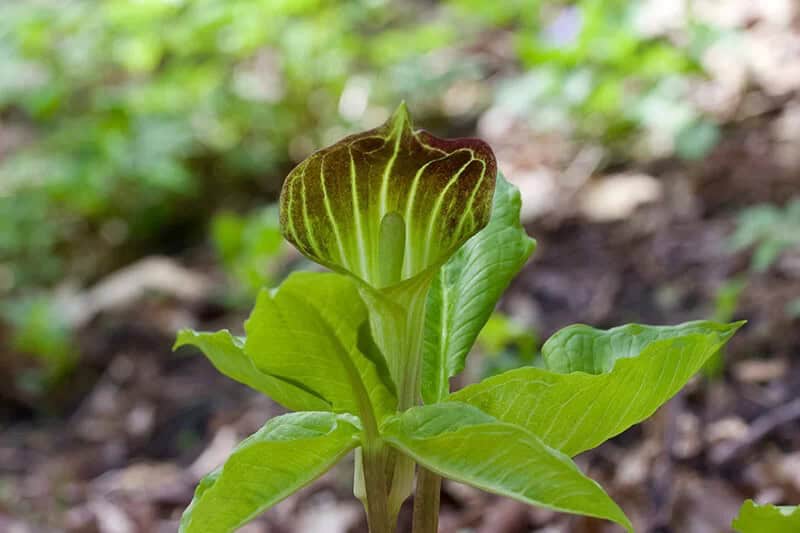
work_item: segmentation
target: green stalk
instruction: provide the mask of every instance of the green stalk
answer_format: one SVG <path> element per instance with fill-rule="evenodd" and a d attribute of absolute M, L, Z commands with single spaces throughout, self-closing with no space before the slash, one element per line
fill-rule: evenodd
<path fill-rule="evenodd" d="M 388 500 L 388 489 L 389 485 L 386 475 L 386 454 L 387 446 L 383 443 L 378 430 L 377 421 L 371 407 L 366 401 L 360 407 L 362 423 L 364 428 L 362 446 L 357 460 L 356 479 L 356 487 L 361 479 L 359 473 L 363 475 L 363 486 L 364 490 L 361 499 L 366 511 L 370 533 L 395 533 L 396 520 L 389 511 Z M 364 469 L 359 472 L 359 462 Z M 363 392 L 362 398 L 366 398 L 366 391 Z"/>
<path fill-rule="evenodd" d="M 382 446 L 379 441 L 375 443 L 365 443 L 363 450 L 363 462 L 366 497 L 364 501 L 370 533 L 395 533 L 396 519 L 392 518 L 388 509 L 387 486 L 385 471 L 385 456 Z"/>
<path fill-rule="evenodd" d="M 400 213 L 390 212 L 381 221 L 378 250 L 379 262 L 378 280 L 380 289 L 361 291 L 370 308 L 370 321 L 376 344 L 380 347 L 397 388 L 398 411 L 403 412 L 419 402 L 421 352 L 422 348 L 425 306 L 432 275 L 419 276 L 407 282 L 402 282 L 402 271 L 406 242 L 405 223 Z M 396 518 L 402 504 L 413 490 L 415 462 L 409 457 L 387 447 L 386 456 L 387 480 L 389 484 L 389 511 L 391 516 Z"/>
<path fill-rule="evenodd" d="M 420 466 L 417 476 L 417 482 L 414 501 L 413 518 L 413 533 L 437 533 L 438 527 L 441 485 L 441 477 L 427 469 Z"/>
<path fill-rule="evenodd" d="M 391 212 L 381 222 L 378 247 L 379 269 L 375 274 L 380 288 L 363 287 L 361 292 L 370 309 L 370 325 L 376 342 L 386 359 L 389 370 L 397 389 L 398 411 L 402 412 L 418 404 L 420 397 L 420 372 L 426 301 L 433 274 L 419 276 L 406 282 L 401 282 L 406 235 L 404 221 L 398 213 Z M 357 457 L 355 491 L 357 496 L 368 504 L 373 491 L 388 495 L 387 510 L 390 522 L 396 525 L 397 516 L 403 503 L 413 491 L 415 462 L 409 457 L 389 447 L 383 446 L 381 455 L 369 459 L 366 446 L 361 457 Z M 414 505 L 425 505 L 426 515 L 433 514 L 433 533 L 437 527 L 440 479 L 431 473 L 423 474 L 422 479 L 427 479 L 425 492 Z M 376 480 L 379 476 L 373 475 L 375 485 L 371 485 L 368 474 L 372 468 L 378 469 L 380 464 L 383 468 L 385 485 L 382 492 Z"/>
<path fill-rule="evenodd" d="M 416 287 L 402 292 L 402 300 L 379 304 L 371 307 L 379 312 L 371 312 L 370 319 L 376 342 L 384 354 L 391 374 L 397 386 L 398 404 L 398 411 L 402 412 L 418 404 L 420 383 L 420 362 L 424 321 L 424 312 L 429 283 L 425 282 Z M 387 456 L 388 480 L 390 484 L 389 501 L 390 514 L 395 515 L 413 490 L 415 462 L 410 458 L 390 448 Z"/>

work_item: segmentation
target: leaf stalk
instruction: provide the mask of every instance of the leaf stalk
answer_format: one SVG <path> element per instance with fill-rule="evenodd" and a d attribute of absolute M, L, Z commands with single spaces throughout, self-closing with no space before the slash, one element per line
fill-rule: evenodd
<path fill-rule="evenodd" d="M 437 533 L 438 529 L 438 523 L 440 502 L 441 482 L 441 477 L 433 472 L 425 468 L 420 466 L 418 471 L 414 502 L 413 517 L 413 525 L 412 529 L 413 533 Z"/>

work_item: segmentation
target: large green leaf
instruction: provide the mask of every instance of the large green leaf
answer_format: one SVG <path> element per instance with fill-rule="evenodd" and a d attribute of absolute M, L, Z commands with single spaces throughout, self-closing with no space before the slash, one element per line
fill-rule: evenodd
<path fill-rule="evenodd" d="M 477 139 L 440 139 L 424 131 L 413 129 L 406 107 L 402 103 L 389 120 L 378 128 L 350 136 L 309 156 L 288 175 L 281 193 L 281 227 L 286 238 L 308 257 L 338 272 L 347 272 L 375 287 L 384 287 L 415 276 L 441 264 L 470 237 L 482 228 L 489 220 L 496 173 L 495 157 L 488 145 Z M 386 270 L 393 271 L 396 264 L 397 274 L 386 276 Z"/>
<path fill-rule="evenodd" d="M 732 525 L 733 529 L 740 533 L 795 533 L 800 532 L 800 506 L 786 506 L 760 505 L 748 499 L 742 506 Z"/>
<path fill-rule="evenodd" d="M 281 405 L 296 411 L 323 411 L 332 409 L 330 403 L 316 393 L 300 383 L 293 383 L 266 373 L 256 368 L 252 360 L 243 352 L 244 339 L 232 336 L 227 330 L 215 332 L 197 332 L 190 330 L 181 330 L 178 334 L 174 348 L 191 345 L 201 350 L 221 373 L 233 379 L 265 394 Z"/>
<path fill-rule="evenodd" d="M 580 371 L 595 374 L 607 372 L 613 367 L 618 359 L 634 357 L 640 354 L 646 346 L 658 340 L 684 337 L 694 334 L 703 335 L 728 332 L 731 326 L 709 321 L 695 321 L 673 326 L 654 326 L 635 324 L 629 324 L 606 330 L 601 330 L 582 324 L 571 325 L 555 333 L 542 347 L 542 355 L 549 370 L 561 373 Z"/>
<path fill-rule="evenodd" d="M 565 455 L 547 446 L 534 435 L 520 427 L 501 422 L 472 406 L 454 402 L 417 407 L 389 419 L 382 428 L 382 434 L 388 442 L 432 471 L 449 478 L 498 494 L 514 498 L 523 502 L 562 511 L 607 519 L 619 523 L 632 532 L 630 523 L 622 511 L 608 496 L 598 484 L 581 473 L 577 466 Z"/>
<path fill-rule="evenodd" d="M 595 446 L 650 416 L 656 409 L 674 395 L 735 332 L 742 323 L 727 324 L 706 323 L 705 329 L 698 324 L 684 330 L 678 327 L 672 329 L 674 337 L 665 337 L 663 328 L 654 328 L 651 343 L 640 343 L 640 351 L 636 353 L 626 350 L 636 339 L 625 340 L 619 336 L 619 328 L 610 331 L 592 330 L 596 342 L 587 334 L 577 346 L 581 349 L 572 354 L 572 361 L 595 361 L 593 349 L 605 350 L 608 345 L 605 337 L 611 333 L 626 357 L 618 359 L 610 371 L 599 374 L 589 374 L 582 371 L 564 374 L 531 367 L 516 369 L 467 387 L 451 396 L 453 400 L 469 403 L 499 419 L 525 428 L 538 436 L 548 445 L 572 456 Z M 636 335 L 644 335 L 640 329 Z"/>
<path fill-rule="evenodd" d="M 439 401 L 449 393 L 449 378 L 463 370 L 466 358 L 480 331 L 486 323 L 505 289 L 535 249 L 535 241 L 526 234 L 519 217 L 521 201 L 518 190 L 498 174 L 491 219 L 488 225 L 473 237 L 448 260 L 434 280 L 428 297 L 422 366 L 422 395 L 427 404 Z"/>
<path fill-rule="evenodd" d="M 193 500 L 182 516 L 180 527 L 180 533 L 226 533 L 234 530 L 268 508 L 309 483 L 325 472 L 359 443 L 359 421 L 351 415 L 337 415 L 327 412 L 290 413 L 270 420 L 257 432 L 242 442 L 234 451 L 224 465 L 204 478 L 197 487 Z"/>
<path fill-rule="evenodd" d="M 363 325 L 367 322 L 368 312 L 353 281 L 345 276 L 328 273 L 298 272 L 293 274 L 277 289 L 272 291 L 262 290 L 258 297 L 255 308 L 245 324 L 247 336 L 243 349 L 259 370 L 294 383 L 301 383 L 330 403 L 335 411 L 363 414 L 365 408 L 372 409 L 380 415 L 395 411 L 396 401 L 383 363 L 376 365 L 372 359 L 379 356 L 372 345 L 368 354 L 362 353 L 358 346 L 365 346 Z"/>

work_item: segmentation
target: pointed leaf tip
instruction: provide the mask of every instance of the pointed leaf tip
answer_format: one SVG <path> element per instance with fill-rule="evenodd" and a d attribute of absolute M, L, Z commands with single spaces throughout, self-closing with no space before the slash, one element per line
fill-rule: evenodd
<path fill-rule="evenodd" d="M 549 369 L 526 367 L 515 369 L 467 387 L 454 394 L 449 398 L 474 405 L 506 422 L 525 427 L 550 446 L 572 456 L 592 448 L 652 415 L 655 410 L 673 396 L 726 343 L 741 324 L 724 324 L 698 321 L 675 326 L 657 326 L 629 325 L 604 331 L 579 325 L 563 328 L 552 337 L 542 350 Z"/>
<path fill-rule="evenodd" d="M 386 123 L 389 123 L 395 125 L 402 123 L 407 123 L 409 128 L 412 128 L 412 124 L 410 114 L 406 103 L 403 99 L 395 109 L 392 113 L 390 120 Z"/>

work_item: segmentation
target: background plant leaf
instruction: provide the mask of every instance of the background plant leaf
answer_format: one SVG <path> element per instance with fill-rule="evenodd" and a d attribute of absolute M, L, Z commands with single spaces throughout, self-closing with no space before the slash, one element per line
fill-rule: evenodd
<path fill-rule="evenodd" d="M 800 531 L 800 506 L 788 506 L 760 505 L 751 500 L 746 500 L 742 506 L 732 525 L 733 529 L 739 533 L 795 533 Z"/>
<path fill-rule="evenodd" d="M 192 345 L 202 351 L 215 367 L 223 374 L 268 396 L 278 403 L 294 411 L 326 411 L 331 409 L 331 404 L 312 390 L 308 389 L 301 383 L 293 383 L 266 373 L 258 369 L 243 350 L 244 339 L 233 336 L 227 329 L 216 332 L 196 332 L 185 328 L 178 333 L 174 349 L 187 345 Z"/>
<path fill-rule="evenodd" d="M 619 359 L 638 356 L 650 344 L 661 339 L 674 339 L 697 334 L 704 335 L 717 333 L 724 334 L 730 330 L 730 325 L 707 321 L 694 321 L 672 326 L 655 326 L 636 324 L 629 324 L 605 330 L 601 330 L 582 324 L 571 325 L 558 331 L 546 341 L 542 348 L 542 355 L 548 369 L 555 372 L 566 373 L 579 371 L 594 374 L 598 374 L 610 371 Z"/>
<path fill-rule="evenodd" d="M 535 436 L 521 427 L 501 422 L 476 408 L 462 403 L 447 402 L 438 404 L 416 407 L 386 421 L 382 429 L 383 436 L 390 444 L 412 457 L 427 468 L 445 477 L 530 504 L 567 512 L 612 520 L 632 531 L 631 524 L 620 508 L 613 502 L 598 484 L 581 473 L 577 466 L 564 454 L 547 446 Z"/>
<path fill-rule="evenodd" d="M 244 350 L 259 370 L 292 382 L 301 383 L 327 400 L 337 412 L 360 413 L 366 400 L 377 413 L 386 414 L 395 410 L 396 399 L 384 381 L 387 377 L 370 359 L 359 350 L 359 329 L 368 319 L 368 312 L 353 281 L 346 276 L 328 273 L 295 272 L 277 290 L 262 290 L 251 315 L 244 325 L 247 333 Z"/>
<path fill-rule="evenodd" d="M 649 343 L 639 343 L 639 353 L 629 350 L 637 341 L 633 338 L 626 342 L 618 327 L 610 331 L 592 330 L 599 342 L 593 342 L 587 333 L 577 345 L 582 351 L 573 353 L 575 361 L 594 361 L 593 349 L 605 350 L 609 345 L 603 339 L 612 332 L 625 358 L 620 358 L 608 373 L 590 374 L 580 371 L 564 374 L 533 367 L 515 369 L 467 387 L 450 396 L 453 400 L 471 404 L 503 421 L 523 427 L 542 439 L 544 443 L 571 456 L 592 448 L 648 417 L 661 405 L 674 395 L 735 332 L 743 323 L 724 324 L 708 323 L 704 331 L 698 323 L 689 329 L 677 327 L 670 330 L 675 337 L 665 337 L 664 329 L 657 329 Z"/>
<path fill-rule="evenodd" d="M 519 216 L 521 203 L 519 191 L 498 173 L 491 218 L 487 226 L 468 241 L 449 259 L 433 282 L 428 298 L 426 316 L 422 366 L 422 394 L 426 404 L 442 400 L 449 392 L 449 378 L 463 370 L 466 358 L 480 331 L 486 323 L 505 289 L 535 249 L 535 241 L 527 235 L 521 225 Z"/>
<path fill-rule="evenodd" d="M 226 533 L 234 530 L 268 508 L 309 483 L 325 472 L 358 444 L 359 422 L 355 417 L 324 412 L 290 413 L 270 420 L 257 432 L 239 444 L 224 465 L 204 478 L 197 487 L 193 500 L 182 516 L 180 533 Z"/>

